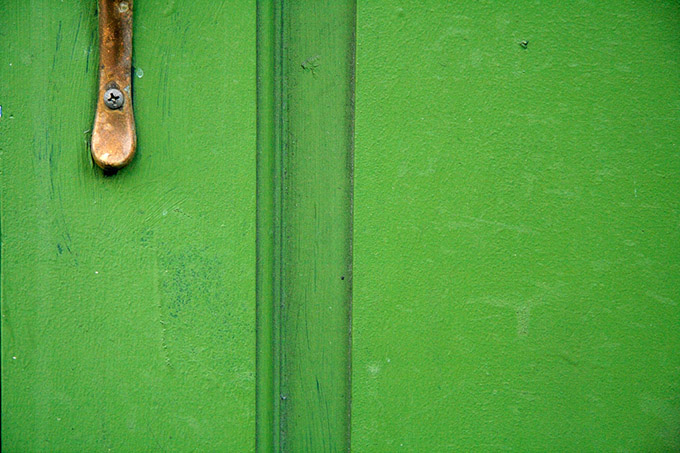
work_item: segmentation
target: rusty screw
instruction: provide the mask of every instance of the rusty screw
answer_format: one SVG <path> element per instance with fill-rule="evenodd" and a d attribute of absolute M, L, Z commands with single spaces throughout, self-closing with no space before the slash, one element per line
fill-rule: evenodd
<path fill-rule="evenodd" d="M 104 102 L 108 108 L 114 110 L 119 109 L 123 106 L 124 102 L 124 97 L 120 90 L 114 88 L 110 88 L 105 92 L 104 97 Z"/>

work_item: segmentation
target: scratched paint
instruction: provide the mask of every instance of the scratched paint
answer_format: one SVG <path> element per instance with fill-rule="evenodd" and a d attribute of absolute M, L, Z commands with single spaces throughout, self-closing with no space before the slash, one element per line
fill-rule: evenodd
<path fill-rule="evenodd" d="M 226 4 L 209 1 L 183 2 L 135 1 L 134 66 L 145 69 L 145 77 L 134 77 L 133 90 L 139 145 L 135 162 L 114 176 L 104 176 L 91 162 L 88 147 L 97 83 L 96 2 L 12 1 L 0 5 L 3 53 L 13 65 L 0 68 L 5 116 L 0 124 L 2 191 L 2 446 L 7 451 L 246 451 L 254 449 L 255 333 L 254 293 L 255 249 L 255 18 L 253 1 Z"/>
<path fill-rule="evenodd" d="M 680 449 L 680 157 L 680 5 L 673 1 L 568 2 L 358 1 L 355 182 L 352 427 L 353 451 L 668 451 Z"/>

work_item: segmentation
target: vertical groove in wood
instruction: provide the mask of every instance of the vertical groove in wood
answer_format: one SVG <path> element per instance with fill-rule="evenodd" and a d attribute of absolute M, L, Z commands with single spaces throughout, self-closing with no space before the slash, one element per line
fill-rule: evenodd
<path fill-rule="evenodd" d="M 275 174 L 276 108 L 275 83 L 275 48 L 278 41 L 275 37 L 275 9 L 273 0 L 257 1 L 257 216 L 257 238 L 256 243 L 257 265 L 256 275 L 257 339 L 256 370 L 256 447 L 258 452 L 269 452 L 274 450 L 275 403 L 274 378 L 274 327 L 275 242 L 274 238 L 275 222 L 274 198 L 275 188 L 278 184 Z"/>
<path fill-rule="evenodd" d="M 258 124 L 258 349 L 258 451 L 340 451 L 349 449 L 350 365 L 350 326 L 352 283 L 352 195 L 354 84 L 355 1 L 278 1 L 258 3 Z"/>

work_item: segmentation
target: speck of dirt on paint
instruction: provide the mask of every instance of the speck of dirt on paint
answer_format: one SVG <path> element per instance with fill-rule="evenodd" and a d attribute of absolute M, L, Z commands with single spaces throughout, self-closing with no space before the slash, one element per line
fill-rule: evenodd
<path fill-rule="evenodd" d="M 15 360 L 18 358 L 15 356 L 13 356 L 12 359 Z"/>
<path fill-rule="evenodd" d="M 527 49 L 528 47 L 529 41 L 527 40 L 521 40 L 519 44 L 523 49 Z"/>

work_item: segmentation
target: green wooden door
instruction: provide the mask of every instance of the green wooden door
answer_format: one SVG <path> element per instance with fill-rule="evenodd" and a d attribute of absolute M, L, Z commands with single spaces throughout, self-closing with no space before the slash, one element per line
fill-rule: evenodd
<path fill-rule="evenodd" d="M 542 2 L 338 0 L 216 1 L 135 0 L 133 67 L 138 153 L 130 166 L 108 177 L 92 164 L 88 147 L 97 90 L 97 21 L 95 1 L 8 0 L 0 4 L 0 166 L 2 173 L 2 446 L 5 451 L 414 451 L 671 451 L 680 449 L 680 5 L 676 1 Z"/>

